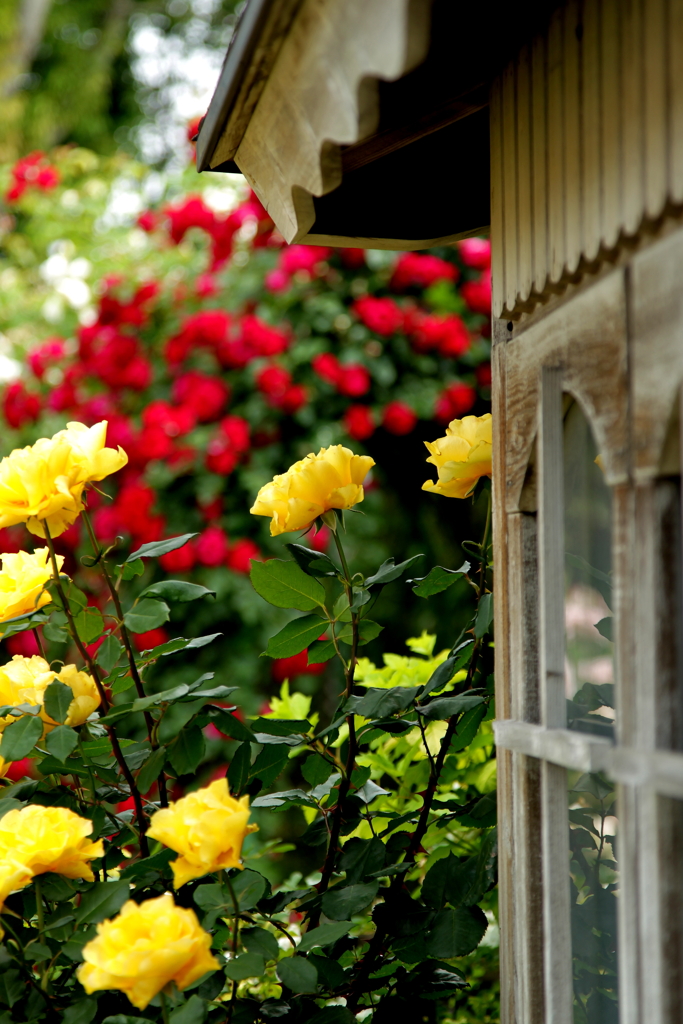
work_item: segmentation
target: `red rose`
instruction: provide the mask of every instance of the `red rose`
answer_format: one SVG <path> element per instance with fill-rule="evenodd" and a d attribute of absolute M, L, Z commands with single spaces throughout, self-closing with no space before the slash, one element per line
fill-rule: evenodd
<path fill-rule="evenodd" d="M 111 506 L 103 506 L 95 510 L 92 516 L 94 530 L 97 537 L 101 542 L 108 543 L 112 543 L 115 539 L 117 535 L 127 533 L 127 527 L 122 522 L 119 514 L 116 508 Z"/>
<path fill-rule="evenodd" d="M 264 283 L 267 290 L 273 293 L 277 293 L 285 291 L 289 288 L 291 282 L 289 277 L 282 269 L 276 268 L 266 273 Z"/>
<path fill-rule="evenodd" d="M 247 451 L 250 446 L 250 429 L 249 424 L 244 418 L 234 415 L 229 415 L 219 422 L 219 429 L 237 452 L 242 453 Z"/>
<path fill-rule="evenodd" d="M 27 356 L 27 361 L 33 373 L 38 379 L 42 379 L 47 368 L 60 361 L 65 355 L 65 340 L 61 338 L 54 338 L 46 341 L 32 349 Z"/>
<path fill-rule="evenodd" d="M 139 653 L 145 650 L 150 650 L 162 644 L 166 643 L 171 639 L 165 628 L 159 627 L 143 633 L 132 634 L 133 643 Z"/>
<path fill-rule="evenodd" d="M 214 276 L 209 273 L 204 273 L 197 276 L 195 283 L 195 293 L 201 298 L 209 298 L 219 293 L 220 287 Z"/>
<path fill-rule="evenodd" d="M 359 397 L 365 394 L 369 391 L 371 384 L 370 376 L 367 369 L 360 364 L 345 364 L 340 367 L 339 378 L 337 386 L 340 393 L 349 397 Z"/>
<path fill-rule="evenodd" d="M 491 245 L 489 239 L 475 238 L 470 238 L 459 241 L 458 244 L 461 260 L 465 265 L 474 269 L 486 270 L 490 267 L 491 261 Z"/>
<path fill-rule="evenodd" d="M 208 422 L 218 418 L 228 401 L 230 392 L 226 383 L 220 379 L 192 370 L 178 377 L 172 387 L 172 398 L 179 405 L 191 409 L 199 422 Z"/>
<path fill-rule="evenodd" d="M 16 761 L 11 762 L 7 771 L 6 777 L 13 782 L 17 782 L 27 777 L 33 777 L 33 773 L 35 768 L 35 761 L 27 757 Z"/>
<path fill-rule="evenodd" d="M 407 252 L 400 256 L 395 265 L 390 284 L 393 289 L 402 290 L 408 287 L 426 288 L 441 280 L 456 281 L 459 275 L 458 269 L 452 264 L 431 254 L 422 254 L 414 252 Z"/>
<path fill-rule="evenodd" d="M 465 282 L 460 289 L 462 296 L 470 310 L 475 313 L 479 313 L 490 317 L 491 309 L 491 281 L 490 276 L 483 274 L 478 280 Z"/>
<path fill-rule="evenodd" d="M 162 567 L 165 571 L 170 573 L 179 572 L 190 572 L 196 563 L 196 554 L 194 542 L 195 541 L 191 540 L 182 547 L 160 556 L 159 560 Z"/>
<path fill-rule="evenodd" d="M 372 436 L 375 430 L 375 426 L 372 414 L 368 406 L 358 404 L 349 406 L 344 415 L 343 421 L 345 429 L 349 436 L 355 440 L 362 441 Z"/>
<path fill-rule="evenodd" d="M 270 364 L 259 371 L 256 377 L 257 388 L 270 400 L 276 404 L 278 400 L 282 398 L 291 383 L 291 376 L 289 372 L 282 367 L 275 364 Z"/>
<path fill-rule="evenodd" d="M 482 388 L 490 388 L 492 383 L 491 364 L 489 363 L 482 363 L 476 368 L 475 372 L 478 384 Z"/>
<path fill-rule="evenodd" d="M 7 386 L 3 398 L 3 411 L 6 420 L 11 427 L 17 429 L 28 423 L 36 422 L 41 412 L 41 401 L 39 396 L 29 392 L 23 382 L 15 381 Z"/>
<path fill-rule="evenodd" d="M 404 318 L 402 311 L 392 298 L 379 298 L 372 296 L 367 296 L 356 300 L 352 307 L 353 311 L 365 326 L 381 336 L 388 337 L 402 328 Z"/>
<path fill-rule="evenodd" d="M 142 421 L 145 426 L 155 426 L 160 428 L 170 437 L 182 436 L 192 430 L 196 424 L 196 418 L 192 409 L 187 406 L 173 406 L 162 400 L 157 400 L 150 403 L 142 413 Z"/>
<path fill-rule="evenodd" d="M 209 525 L 200 535 L 196 542 L 197 559 L 203 566 L 215 567 L 225 563 L 227 559 L 229 549 L 227 536 L 221 528 L 215 525 Z"/>
<path fill-rule="evenodd" d="M 21 655 L 25 657 L 29 657 L 40 654 L 38 643 L 32 631 L 27 630 L 9 637 L 5 642 L 10 655 Z"/>
<path fill-rule="evenodd" d="M 317 530 L 310 533 L 308 539 L 308 543 L 311 548 L 317 551 L 326 552 L 328 548 L 332 534 L 328 527 L 324 525 Z"/>
<path fill-rule="evenodd" d="M 148 210 L 138 216 L 136 223 L 141 229 L 147 233 L 150 233 L 154 231 L 158 225 L 158 216 L 154 211 Z"/>
<path fill-rule="evenodd" d="M 23 527 L 18 526 L 0 529 L 0 551 L 6 553 L 17 553 L 25 548 Z"/>
<path fill-rule="evenodd" d="M 405 403 L 398 401 L 393 401 L 388 404 L 383 411 L 382 422 L 383 427 L 390 433 L 401 436 L 410 433 L 414 428 L 417 422 L 417 417 L 412 408 Z"/>
<path fill-rule="evenodd" d="M 207 445 L 205 460 L 206 468 L 211 472 L 221 475 L 226 476 L 233 472 L 239 461 L 240 455 L 226 438 L 218 436 L 210 440 Z"/>
<path fill-rule="evenodd" d="M 312 367 L 315 373 L 324 380 L 336 387 L 338 385 L 342 371 L 342 368 L 336 356 L 331 353 L 327 352 L 315 356 L 312 361 Z"/>
<path fill-rule="evenodd" d="M 465 324 L 459 317 L 452 315 L 445 318 L 442 328 L 442 334 L 439 346 L 439 353 L 443 356 L 449 358 L 457 358 L 461 356 L 469 349 L 471 341 L 469 333 Z"/>
<path fill-rule="evenodd" d="M 297 384 L 293 384 L 287 388 L 284 394 L 277 401 L 277 405 L 285 414 L 292 415 L 305 405 L 308 397 L 306 390 L 303 385 Z"/>
<path fill-rule="evenodd" d="M 289 342 L 288 336 L 282 331 L 272 327 L 253 315 L 247 315 L 242 318 L 240 325 L 240 339 L 245 347 L 252 352 L 254 356 L 263 356 L 270 357 L 283 353 L 287 349 Z"/>
<path fill-rule="evenodd" d="M 263 558 L 261 551 L 255 543 L 248 538 L 241 538 L 231 545 L 228 552 L 226 563 L 229 568 L 236 572 L 245 574 L 249 574 L 251 560 L 262 560 Z"/>
<path fill-rule="evenodd" d="M 312 275 L 317 264 L 328 259 L 331 254 L 332 250 L 326 247 L 303 245 L 290 245 L 283 249 L 279 259 L 279 266 L 287 275 L 291 276 L 300 270 Z"/>
<path fill-rule="evenodd" d="M 365 249 L 349 247 L 350 248 L 338 248 L 336 252 L 344 266 L 349 269 L 359 269 L 365 266 L 366 262 Z"/>
<path fill-rule="evenodd" d="M 196 227 L 210 233 L 215 225 L 215 216 L 213 212 L 203 201 L 200 196 L 188 196 L 176 206 L 167 207 L 164 212 L 169 220 L 169 233 L 173 242 L 177 244 L 181 242 L 184 236 L 189 229 Z"/>
<path fill-rule="evenodd" d="M 439 423 L 448 423 L 453 419 L 464 415 L 470 411 L 476 402 L 476 392 L 474 388 L 462 382 L 454 382 L 440 396 L 437 401 L 435 411 L 435 417 Z"/>

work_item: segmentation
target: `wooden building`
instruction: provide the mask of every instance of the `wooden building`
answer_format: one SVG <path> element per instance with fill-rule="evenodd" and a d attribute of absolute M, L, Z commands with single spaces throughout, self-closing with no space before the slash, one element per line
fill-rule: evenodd
<path fill-rule="evenodd" d="M 683 726 L 680 451 L 680 407 L 683 376 L 683 0 L 574 0 L 491 9 L 437 0 L 250 0 L 232 44 L 198 143 L 198 167 L 242 171 L 288 241 L 406 249 L 452 240 L 490 229 L 493 256 L 497 745 L 499 770 L 501 968 L 504 1024 L 679 1024 L 683 1019 Z M 578 873 L 600 872 L 600 892 L 581 903 Z M 428 180 L 430 198 L 412 201 L 407 179 Z M 598 865 L 584 837 L 600 819 Z M 593 817 L 580 810 L 577 792 L 593 800 Z"/>

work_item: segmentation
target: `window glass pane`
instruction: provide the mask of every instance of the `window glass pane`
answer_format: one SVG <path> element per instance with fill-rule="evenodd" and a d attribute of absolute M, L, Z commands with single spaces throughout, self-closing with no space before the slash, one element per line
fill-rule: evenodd
<path fill-rule="evenodd" d="M 571 402 L 564 419 L 564 521 L 565 545 L 565 669 L 568 727 L 605 735 L 612 735 L 614 714 L 614 665 L 612 635 L 611 535 L 611 493 L 605 482 L 596 446 L 588 423 L 577 403 Z"/>
<path fill-rule="evenodd" d="M 583 774 L 568 772 L 569 800 L 572 951 L 574 999 L 574 1024 L 618 1024 L 617 931 L 618 876 L 616 858 L 617 836 L 617 822 L 614 784 L 602 774 Z"/>

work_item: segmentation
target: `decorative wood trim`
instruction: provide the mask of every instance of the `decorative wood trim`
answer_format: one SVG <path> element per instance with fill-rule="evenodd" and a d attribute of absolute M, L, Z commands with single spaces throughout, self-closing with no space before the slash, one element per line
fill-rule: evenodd
<path fill-rule="evenodd" d="M 304 0 L 287 34 L 235 154 L 235 161 L 270 213 L 288 243 L 303 240 L 315 221 L 313 196 L 322 196 L 340 185 L 342 178 L 341 146 L 351 146 L 375 132 L 378 122 L 377 80 L 394 81 L 423 61 L 428 49 L 430 0 Z M 214 166 L 224 155 L 222 149 L 211 159 Z M 268 195 L 263 194 L 262 182 L 268 182 Z"/>

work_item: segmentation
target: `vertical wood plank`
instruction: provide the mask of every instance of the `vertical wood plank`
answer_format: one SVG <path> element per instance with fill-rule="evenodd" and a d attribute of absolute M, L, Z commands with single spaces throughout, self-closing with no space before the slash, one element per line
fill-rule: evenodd
<path fill-rule="evenodd" d="M 529 45 L 524 45 L 518 53 L 516 72 L 517 148 L 517 173 L 518 247 L 518 300 L 525 303 L 528 299 L 532 288 L 534 227 L 532 213 L 531 180 L 531 97 L 530 93 L 531 59 Z"/>
<path fill-rule="evenodd" d="M 547 103 L 548 188 L 549 276 L 551 282 L 556 283 L 561 280 L 565 259 L 565 207 L 564 200 L 565 186 L 564 139 L 563 122 L 564 118 L 563 99 L 563 13 L 561 9 L 555 11 L 550 20 L 548 35 L 547 68 Z"/>
<path fill-rule="evenodd" d="M 509 665 L 511 700 L 511 716 L 514 720 L 540 723 L 538 623 L 538 543 L 535 514 L 521 513 L 507 514 L 508 579 L 514 599 L 508 601 Z"/>
<path fill-rule="evenodd" d="M 531 121 L 532 197 L 533 263 L 532 278 L 534 291 L 540 294 L 544 290 L 548 273 L 548 220 L 547 197 L 547 119 L 546 114 L 547 92 L 546 63 L 546 41 L 544 36 L 539 33 L 534 39 L 531 45 Z"/>
<path fill-rule="evenodd" d="M 600 222 L 602 193 L 601 170 L 601 134 L 603 130 L 600 73 L 600 5 L 598 1 L 584 3 L 583 10 L 581 130 L 582 134 L 582 156 L 581 179 L 583 256 L 589 264 L 597 258 L 600 247 Z"/>
<path fill-rule="evenodd" d="M 644 134 L 645 214 L 654 220 L 663 210 L 667 196 L 668 144 L 667 133 L 668 121 L 666 27 L 666 0 L 647 0 L 645 14 L 643 18 L 644 82 Z"/>
<path fill-rule="evenodd" d="M 683 203 L 683 4 L 678 0 L 670 0 L 668 7 L 667 35 L 668 51 L 667 69 L 668 73 L 669 119 L 668 127 L 669 145 L 669 196 L 673 203 Z"/>
<path fill-rule="evenodd" d="M 564 192 L 565 210 L 565 272 L 571 275 L 575 273 L 582 255 L 582 237 L 581 233 L 582 219 L 581 174 L 582 157 L 580 60 L 581 46 L 579 39 L 582 29 L 578 0 L 569 0 L 564 9 L 563 56 L 564 160 L 565 188 Z"/>
<path fill-rule="evenodd" d="M 541 372 L 540 403 L 538 432 L 539 496 L 539 577 L 541 671 L 541 709 L 542 723 L 549 727 L 566 728 L 566 705 L 564 675 L 564 559 L 562 405 L 562 370 L 558 367 L 542 367 Z"/>
<path fill-rule="evenodd" d="M 564 683 L 564 615 L 562 389 L 562 370 L 558 367 L 542 367 L 538 436 L 539 492 L 539 583 L 541 654 L 541 708 L 543 725 L 553 727 L 566 727 Z M 566 769 L 542 761 L 541 767 L 545 1000 L 547 1024 L 573 1024 L 569 872 L 568 865 L 568 801 Z"/>
<path fill-rule="evenodd" d="M 645 145 L 643 115 L 644 84 L 643 49 L 643 23 L 641 0 L 621 0 L 620 9 L 622 38 L 621 57 L 621 94 L 623 137 L 623 175 L 622 226 L 626 235 L 633 235 L 641 222 L 645 202 L 644 161 Z"/>
<path fill-rule="evenodd" d="M 601 138 L 601 240 L 603 248 L 609 251 L 616 243 L 620 233 L 622 200 L 622 133 L 621 128 L 622 110 L 620 101 L 621 77 L 619 0 L 601 0 L 600 47 L 601 89 L 603 115 Z"/>
<path fill-rule="evenodd" d="M 518 1024 L 545 1024 L 543 954 L 543 877 L 541 849 L 540 761 L 515 753 L 512 758 L 515 807 L 513 827 L 515 852 L 514 878 L 515 882 L 515 932 L 514 937 L 517 965 L 516 986 L 515 993 Z"/>
<path fill-rule="evenodd" d="M 491 248 L 492 270 L 492 314 L 495 319 L 500 316 L 505 302 L 504 222 L 503 191 L 504 156 L 502 146 L 501 80 L 497 77 L 492 86 L 490 97 L 490 150 L 491 172 Z"/>
<path fill-rule="evenodd" d="M 516 118 L 516 85 L 515 62 L 511 61 L 502 74 L 502 134 L 504 160 L 503 168 L 504 238 L 505 254 L 505 304 L 510 311 L 516 307 L 519 277 L 518 273 L 519 263 L 518 241 L 520 228 L 517 212 L 517 162 L 516 155 L 517 141 Z"/>

